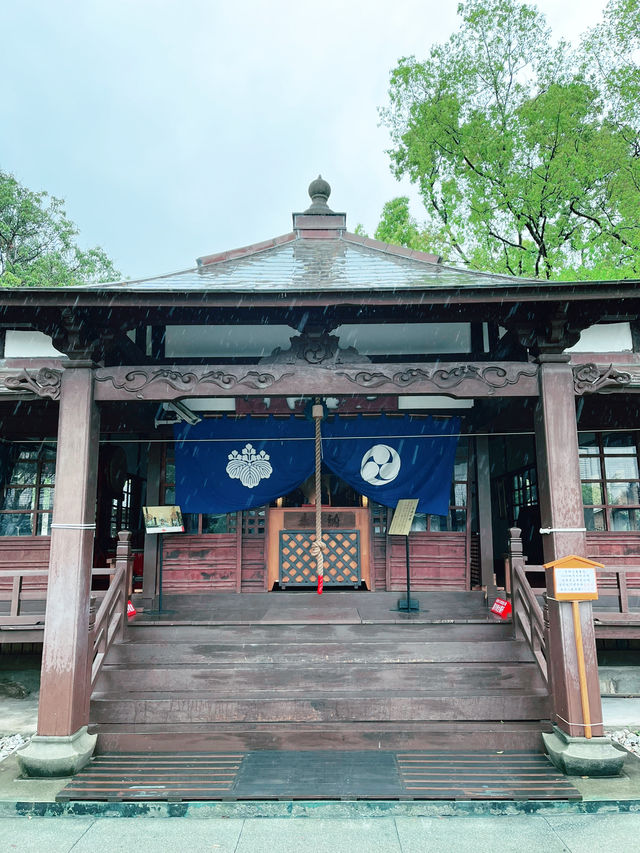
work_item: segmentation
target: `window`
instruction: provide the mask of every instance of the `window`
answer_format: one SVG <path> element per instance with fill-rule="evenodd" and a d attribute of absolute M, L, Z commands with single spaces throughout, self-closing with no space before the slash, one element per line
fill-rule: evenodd
<path fill-rule="evenodd" d="M 122 530 L 131 530 L 132 519 L 131 516 L 132 494 L 132 478 L 128 477 L 124 483 L 122 493 L 119 497 L 112 498 L 111 507 L 110 530 L 110 535 L 112 539 L 117 539 L 118 532 Z"/>
<path fill-rule="evenodd" d="M 594 531 L 640 531 L 640 478 L 638 456 L 637 434 L 631 432 L 619 433 L 610 432 L 596 433 L 579 433 L 580 470 L 586 529 Z"/>
<path fill-rule="evenodd" d="M 6 449 L 5 478 L 2 490 L 2 499 L 0 513 L 0 536 L 18 536 L 49 535 L 53 508 L 55 473 L 55 458 L 56 452 L 54 444 L 43 444 L 38 446 L 12 445 Z"/>
<path fill-rule="evenodd" d="M 442 516 L 417 513 L 412 524 L 411 531 L 419 531 L 444 532 L 448 531 L 465 532 L 467 524 L 468 485 L 468 445 L 466 440 L 461 438 L 458 443 L 454 468 L 454 475 L 451 490 L 449 514 Z"/>
<path fill-rule="evenodd" d="M 512 513 L 513 519 L 518 519 L 520 511 L 523 507 L 530 507 L 538 504 L 537 479 L 537 472 L 535 467 L 529 467 L 511 475 L 511 491 Z"/>

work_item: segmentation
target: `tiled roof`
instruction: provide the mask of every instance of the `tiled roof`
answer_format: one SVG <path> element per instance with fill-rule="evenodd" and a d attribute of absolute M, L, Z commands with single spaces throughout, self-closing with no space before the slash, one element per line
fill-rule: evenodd
<path fill-rule="evenodd" d="M 436 256 L 386 244 L 346 232 L 323 235 L 305 236 L 291 233 L 257 245 L 202 258 L 197 268 L 161 276 L 133 281 L 85 286 L 94 289 L 133 291 L 155 290 L 178 291 L 302 292 L 341 290 L 382 290 L 492 288 L 535 283 L 531 280 L 482 273 L 442 265 Z"/>

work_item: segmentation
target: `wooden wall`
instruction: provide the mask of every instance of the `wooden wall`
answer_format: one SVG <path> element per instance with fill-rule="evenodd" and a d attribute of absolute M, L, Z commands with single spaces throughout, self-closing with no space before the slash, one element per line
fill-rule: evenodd
<path fill-rule="evenodd" d="M 224 591 L 262 592 L 267 589 L 267 579 L 265 537 L 253 535 L 240 537 L 232 534 L 194 535 L 177 534 L 164 536 L 163 549 L 163 590 L 164 594 Z M 468 538 L 466 533 L 415 532 L 410 535 L 410 553 L 412 585 L 418 590 L 466 590 L 470 588 Z M 382 533 L 371 536 L 372 551 L 370 580 L 372 590 L 402 590 L 406 587 L 405 537 L 388 537 Z M 238 582 L 238 567 L 240 571 L 240 586 Z"/>
<path fill-rule="evenodd" d="M 162 588 L 164 594 L 222 591 L 232 592 L 237 590 L 237 537 L 235 533 L 229 534 L 211 534 L 193 535 L 185 534 L 165 535 L 163 539 Z"/>
<path fill-rule="evenodd" d="M 413 532 L 409 536 L 411 583 L 416 590 L 469 590 L 467 533 L 463 532 Z M 389 558 L 390 590 L 406 589 L 406 546 L 404 537 L 395 536 L 388 538 L 390 553 Z"/>
<path fill-rule="evenodd" d="M 241 592 L 265 592 L 267 583 L 266 572 L 266 536 L 244 535 L 242 541 Z"/>
<path fill-rule="evenodd" d="M 12 584 L 12 578 L 2 576 L 4 571 L 15 569 L 34 570 L 48 572 L 50 545 L 50 536 L 30 536 L 10 537 L 0 537 L 0 589 L 10 589 Z M 47 579 L 46 574 L 42 576 L 24 578 L 23 587 L 24 591 L 34 591 L 45 592 L 47 587 Z"/>
<path fill-rule="evenodd" d="M 640 531 L 604 531 L 600 532 L 590 531 L 586 533 L 587 545 L 587 556 L 592 559 L 605 565 L 618 566 L 639 566 L 639 572 L 627 574 L 627 582 L 635 588 L 640 588 Z M 614 577 L 606 578 L 599 576 L 599 584 L 604 587 L 613 587 L 615 583 Z"/>

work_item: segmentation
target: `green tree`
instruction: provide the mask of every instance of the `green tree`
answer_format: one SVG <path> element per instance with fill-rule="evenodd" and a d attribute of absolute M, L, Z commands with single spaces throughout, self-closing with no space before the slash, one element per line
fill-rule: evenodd
<path fill-rule="evenodd" d="M 0 286 L 44 287 L 49 286 L 62 286 L 119 279 L 120 275 L 104 251 L 98 247 L 87 250 L 81 250 L 75 241 L 79 231 L 65 213 L 63 201 L 44 192 L 34 192 L 24 187 L 10 174 L 0 171 Z"/>
<path fill-rule="evenodd" d="M 429 235 L 431 251 L 438 251 L 451 261 L 494 272 L 551 278 L 620 278 L 640 275 L 640 71 L 635 57 L 640 46 L 640 0 L 610 0 L 600 25 L 587 33 L 575 50 L 565 42 L 554 44 L 544 17 L 536 8 L 513 0 L 469 0 L 458 5 L 462 26 L 445 43 L 433 46 L 425 62 L 405 57 L 392 72 L 388 106 L 381 112 L 393 138 L 392 163 L 396 177 L 407 176 L 417 185 L 427 213 L 424 233 Z"/>
<path fill-rule="evenodd" d="M 412 249 L 423 251 L 431 251 L 432 247 L 426 233 L 422 231 L 414 217 L 410 214 L 409 205 L 409 197 L 401 196 L 391 200 L 384 205 L 380 222 L 376 229 L 374 237 L 378 240 L 388 243 L 405 246 Z"/>

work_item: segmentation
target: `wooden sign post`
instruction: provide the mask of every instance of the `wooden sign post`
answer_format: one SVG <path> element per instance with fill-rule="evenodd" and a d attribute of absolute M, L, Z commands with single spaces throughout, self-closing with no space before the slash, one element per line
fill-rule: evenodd
<path fill-rule="evenodd" d="M 592 731 L 583 641 L 579 605 L 580 601 L 590 601 L 598 599 L 596 568 L 603 568 L 603 565 L 581 557 L 571 555 L 544 565 L 553 571 L 553 588 L 551 594 L 556 601 L 571 601 L 580 694 L 585 738 L 591 739 Z"/>
<path fill-rule="evenodd" d="M 420 610 L 419 603 L 415 598 L 412 602 L 410 594 L 410 566 L 409 543 L 409 534 L 418 504 L 418 499 L 399 499 L 389 530 L 389 535 L 405 535 L 406 561 L 407 583 L 407 595 L 406 599 L 398 599 L 397 606 L 397 610 L 410 612 Z"/>

